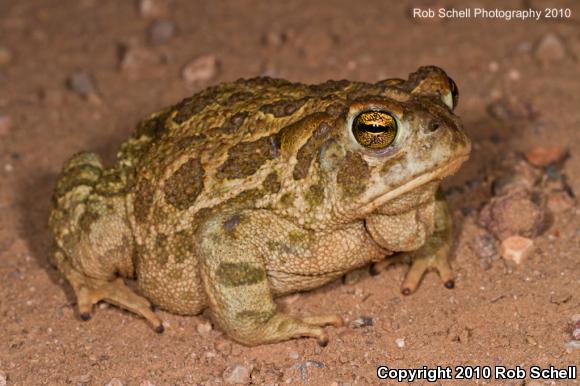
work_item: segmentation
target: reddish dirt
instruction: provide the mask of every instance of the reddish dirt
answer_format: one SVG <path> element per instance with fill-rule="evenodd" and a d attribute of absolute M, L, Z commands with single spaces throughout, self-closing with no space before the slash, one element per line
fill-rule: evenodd
<path fill-rule="evenodd" d="M 573 202 L 551 216 L 547 229 L 534 239 L 535 251 L 521 266 L 513 267 L 499 258 L 484 266 L 472 245 L 475 237 L 485 232 L 478 224 L 478 212 L 491 197 L 491 182 L 501 161 L 536 145 L 566 146 L 570 154 L 561 170 L 572 192 L 580 193 L 580 119 L 578 106 L 580 91 L 580 9 L 575 1 L 544 2 L 572 9 L 572 18 L 536 21 L 463 19 L 445 20 L 415 20 L 408 15 L 412 6 L 432 6 L 524 8 L 546 4 L 534 1 L 481 2 L 437 1 L 336 1 L 331 4 L 302 0 L 285 2 L 235 1 L 171 1 L 163 18 L 176 23 L 174 37 L 153 45 L 147 35 L 153 19 L 142 16 L 135 1 L 89 0 L 8 0 L 0 2 L 0 330 L 0 385 L 5 378 L 9 385 L 104 385 L 116 377 L 125 385 L 164 385 L 223 384 L 230 367 L 240 363 L 251 372 L 251 384 L 367 385 L 379 383 L 374 373 L 380 364 L 395 368 L 468 365 L 543 366 L 579 365 L 580 350 L 564 347 L 572 339 L 573 315 L 580 313 L 580 208 Z M 211 84 L 264 74 L 308 83 L 343 78 L 373 82 L 386 77 L 403 77 L 424 63 L 441 66 L 454 78 L 460 89 L 459 113 L 474 144 L 472 158 L 446 185 L 457 226 L 457 246 L 453 263 L 458 282 L 454 291 L 444 288 L 435 273 L 427 275 L 417 293 L 405 298 L 398 291 L 406 268 L 399 266 L 347 286 L 338 281 L 321 289 L 282 300 L 281 307 L 294 314 L 340 313 L 348 323 L 347 327 L 329 330 L 331 341 L 326 349 L 307 339 L 249 349 L 234 343 L 216 329 L 201 334 L 197 326 L 207 321 L 206 316 L 182 317 L 160 312 L 167 324 L 166 334 L 158 335 L 140 319 L 115 307 L 99 306 L 91 322 L 79 321 L 72 291 L 46 259 L 49 248 L 47 217 L 55 177 L 65 159 L 81 149 L 99 152 L 108 162 L 139 119 Z M 182 68 L 193 59 L 209 55 L 218 61 L 217 72 L 209 79 L 187 86 L 182 77 Z M 67 79 L 80 70 L 90 74 L 97 93 L 85 99 L 67 87 Z M 143 52 L 131 68 L 120 69 L 121 46 Z M 372 326 L 353 328 L 351 322 L 363 316 L 372 317 Z M 485 380 L 478 383 L 522 385 L 522 381 Z M 541 40 L 554 33 L 557 41 L 538 49 Z M 444 384 L 472 384 L 455 380 Z M 558 384 L 578 384 L 570 379 Z"/>

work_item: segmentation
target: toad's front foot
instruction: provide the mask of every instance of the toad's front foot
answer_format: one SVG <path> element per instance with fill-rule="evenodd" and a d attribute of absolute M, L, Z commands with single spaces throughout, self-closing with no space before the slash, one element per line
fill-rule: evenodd
<path fill-rule="evenodd" d="M 452 289 L 455 285 L 453 273 L 449 263 L 452 241 L 452 221 L 445 201 L 442 197 L 438 197 L 435 203 L 435 224 L 434 231 L 427 240 L 424 245 L 417 250 L 412 252 L 406 252 L 400 253 L 392 257 L 371 265 L 370 270 L 371 275 L 375 275 L 382 270 L 391 265 L 399 263 L 410 263 L 411 265 L 401 286 L 401 294 L 408 295 L 414 292 L 418 287 L 425 273 L 429 271 L 434 270 L 438 272 L 446 288 Z"/>
<path fill-rule="evenodd" d="M 455 287 L 453 273 L 449 263 L 452 241 L 452 220 L 446 202 L 440 195 L 435 204 L 435 228 L 433 233 L 422 247 L 416 251 L 408 253 L 411 257 L 412 261 L 411 266 L 401 286 L 401 294 L 408 295 L 414 292 L 418 287 L 425 272 L 432 270 L 437 270 L 446 288 L 451 289 Z"/>
<path fill-rule="evenodd" d="M 409 270 L 401 286 L 401 293 L 404 295 L 408 295 L 414 292 L 418 287 L 424 274 L 431 270 L 437 270 L 446 288 L 451 289 L 455 287 L 453 273 L 448 261 L 448 255 L 445 253 L 435 253 L 434 255 L 415 257 L 412 262 Z"/>

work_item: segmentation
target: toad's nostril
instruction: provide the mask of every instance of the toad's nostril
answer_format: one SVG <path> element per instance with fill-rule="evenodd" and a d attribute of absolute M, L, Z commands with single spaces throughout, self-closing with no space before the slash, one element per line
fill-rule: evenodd
<path fill-rule="evenodd" d="M 429 123 L 428 128 L 429 131 L 432 132 L 436 131 L 440 126 L 440 122 L 436 120 L 434 120 Z"/>

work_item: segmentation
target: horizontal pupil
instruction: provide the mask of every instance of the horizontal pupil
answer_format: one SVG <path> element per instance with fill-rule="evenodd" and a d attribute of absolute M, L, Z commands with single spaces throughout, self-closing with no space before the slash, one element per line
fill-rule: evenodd
<path fill-rule="evenodd" d="M 370 124 L 362 124 L 360 130 L 375 133 L 380 133 L 389 131 L 393 127 L 389 126 L 384 126 L 376 124 L 368 125 Z"/>

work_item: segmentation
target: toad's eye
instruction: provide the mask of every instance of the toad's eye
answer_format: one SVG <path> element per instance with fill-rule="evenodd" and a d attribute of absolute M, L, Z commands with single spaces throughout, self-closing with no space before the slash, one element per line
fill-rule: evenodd
<path fill-rule="evenodd" d="M 389 113 L 378 111 L 369 111 L 360 113 L 353 121 L 352 126 L 352 131 L 357 142 L 365 148 L 374 149 L 384 149 L 393 143 L 397 133 L 397 123 L 394 117 Z"/>

